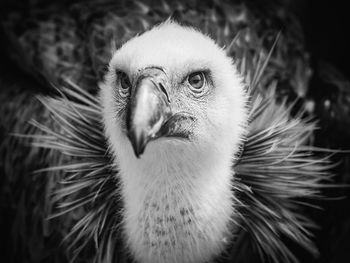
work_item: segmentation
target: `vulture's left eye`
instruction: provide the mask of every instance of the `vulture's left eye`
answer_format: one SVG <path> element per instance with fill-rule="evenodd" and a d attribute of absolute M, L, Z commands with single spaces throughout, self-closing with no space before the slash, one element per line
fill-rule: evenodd
<path fill-rule="evenodd" d="M 205 77 L 203 72 L 193 72 L 195 73 L 191 73 L 188 77 L 188 83 L 189 83 L 191 87 L 194 92 L 200 92 L 203 87 L 205 83 Z"/>

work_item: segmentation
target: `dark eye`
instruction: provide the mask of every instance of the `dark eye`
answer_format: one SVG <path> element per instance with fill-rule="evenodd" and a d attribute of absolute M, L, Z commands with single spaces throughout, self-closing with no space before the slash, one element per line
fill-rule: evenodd
<path fill-rule="evenodd" d="M 188 82 L 191 86 L 193 89 L 193 91 L 197 92 L 201 90 L 205 83 L 205 79 L 204 74 L 203 72 L 194 72 L 196 73 L 191 73 L 188 77 Z"/>
<path fill-rule="evenodd" d="M 122 97 L 124 97 L 128 96 L 130 91 L 131 85 L 131 83 L 126 73 L 122 72 L 119 72 L 118 74 L 120 85 L 119 92 Z"/>

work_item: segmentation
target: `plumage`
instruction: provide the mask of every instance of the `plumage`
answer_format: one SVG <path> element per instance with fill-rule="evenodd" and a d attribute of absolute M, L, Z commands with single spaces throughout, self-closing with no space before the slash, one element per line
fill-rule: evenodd
<path fill-rule="evenodd" d="M 59 95 L 54 98 L 40 98 L 40 103 L 33 102 L 44 117 L 31 123 L 29 132 L 15 131 L 22 144 L 32 140 L 32 151 L 39 151 L 42 156 L 38 165 L 39 171 L 33 178 L 51 178 L 41 185 L 47 194 L 40 207 L 46 207 L 43 217 L 51 214 L 52 221 L 43 223 L 44 230 L 38 234 L 64 240 L 61 254 L 71 260 L 105 262 L 123 262 L 134 259 L 143 262 L 195 262 L 239 260 L 239 249 L 244 243 L 243 238 L 248 236 L 249 242 L 260 254 L 261 258 L 268 258 L 274 262 L 298 261 L 284 241 L 291 240 L 316 254 L 316 250 L 311 241 L 313 223 L 302 212 L 309 199 L 319 198 L 322 181 L 328 179 L 330 165 L 327 157 L 315 157 L 314 152 L 322 151 L 308 145 L 316 124 L 304 116 L 304 112 L 292 114 L 292 107 L 280 101 L 276 93 L 276 83 L 269 78 L 273 74 L 267 66 L 272 54 L 262 52 L 251 60 L 246 52 L 241 60 L 229 57 L 240 49 L 239 37 L 232 41 L 224 51 L 208 37 L 195 30 L 168 22 L 136 37 L 117 50 L 112 59 L 104 82 L 100 84 L 101 97 L 89 94 L 84 85 L 78 85 L 59 73 Z M 175 105 L 172 110 L 185 109 L 197 118 L 195 125 L 186 127 L 192 131 L 189 141 L 170 137 L 150 141 L 138 159 L 123 126 L 126 121 L 121 110 L 128 104 L 120 99 L 117 90 L 117 71 L 122 71 L 133 77 L 149 66 L 162 68 L 172 79 L 172 90 L 166 93 Z M 212 83 L 208 81 L 209 93 L 201 100 L 193 99 L 183 86 L 175 86 L 176 81 L 199 69 L 209 70 Z"/>
<path fill-rule="evenodd" d="M 234 236 L 243 229 L 251 234 L 255 244 L 262 254 L 277 262 L 282 259 L 287 262 L 296 260 L 280 239 L 283 235 L 314 251 L 310 238 L 309 228 L 313 223 L 303 216 L 297 198 L 318 197 L 320 182 L 327 177 L 327 159 L 319 159 L 310 155 L 313 147 L 304 147 L 315 125 L 298 117 L 291 118 L 289 109 L 274 102 L 274 90 L 268 95 L 259 95 L 254 85 L 250 87 L 250 116 L 245 115 L 247 108 L 243 82 L 225 53 L 208 38 L 193 30 L 168 22 L 126 44 L 112 59 L 105 83 L 101 85 L 101 100 L 88 94 L 72 83 L 66 90 L 61 99 L 41 99 L 45 106 L 51 111 L 59 129 L 37 123 L 33 124 L 46 135 L 28 135 L 34 138 L 34 146 L 57 150 L 77 160 L 43 170 L 47 172 L 65 171 L 61 184 L 50 202 L 58 203 L 57 217 L 70 218 L 73 211 L 81 209 L 76 224 L 69 230 L 70 234 L 66 238 L 68 247 L 79 259 L 79 253 L 85 250 L 88 243 L 93 242 L 96 248 L 95 260 L 110 258 L 114 251 L 130 251 L 131 257 L 143 262 L 187 262 L 205 262 L 217 256 L 231 245 L 231 249 L 235 248 Z M 166 36 L 169 32 L 175 34 L 183 48 L 190 46 L 190 51 L 181 60 L 175 52 L 179 64 L 192 59 L 193 39 L 199 38 L 203 46 L 203 52 L 212 55 L 208 59 L 198 50 L 200 59 L 213 61 L 213 87 L 219 98 L 209 102 L 206 110 L 209 121 L 198 125 L 214 125 L 199 129 L 198 140 L 191 143 L 169 139 L 150 142 L 140 160 L 135 156 L 127 136 L 123 133 L 118 116 L 115 73 L 123 66 L 132 65 L 133 69 L 124 68 L 129 74 L 148 65 L 147 57 L 153 59 L 152 48 L 159 53 L 155 60 L 150 60 L 150 64 L 165 67 L 169 75 L 172 70 L 186 69 L 186 67 L 177 67 L 171 58 L 172 50 L 167 48 L 174 41 L 167 43 L 159 42 L 163 49 L 152 44 L 142 63 L 137 65 L 140 54 L 131 48 L 144 38 L 152 43 L 159 37 Z M 242 143 L 243 151 L 238 163 L 234 160 Z M 100 120 L 103 115 L 105 125 L 106 137 Z M 189 67 L 196 67 L 196 63 L 189 61 Z M 244 128 L 248 133 L 244 144 Z M 221 62 L 216 69 L 215 62 Z"/>

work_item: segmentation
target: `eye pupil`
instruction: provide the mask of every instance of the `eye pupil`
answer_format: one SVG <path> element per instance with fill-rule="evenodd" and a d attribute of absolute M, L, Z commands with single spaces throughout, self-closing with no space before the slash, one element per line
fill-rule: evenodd
<path fill-rule="evenodd" d="M 204 74 L 201 72 L 196 72 L 189 75 L 188 80 L 189 84 L 195 89 L 201 89 L 203 87 L 204 83 Z"/>

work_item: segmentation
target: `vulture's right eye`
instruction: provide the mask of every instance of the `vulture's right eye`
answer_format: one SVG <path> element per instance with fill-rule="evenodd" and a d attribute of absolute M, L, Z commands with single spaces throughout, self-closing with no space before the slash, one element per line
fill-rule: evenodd
<path fill-rule="evenodd" d="M 195 73 L 191 73 L 188 77 L 188 81 L 194 91 L 197 92 L 201 90 L 205 83 L 205 77 L 203 72 L 193 72 Z"/>
<path fill-rule="evenodd" d="M 119 84 L 119 94 L 123 97 L 127 97 L 129 95 L 131 87 L 131 83 L 126 73 L 122 72 L 118 72 L 119 73 L 117 73 L 120 86 Z"/>

